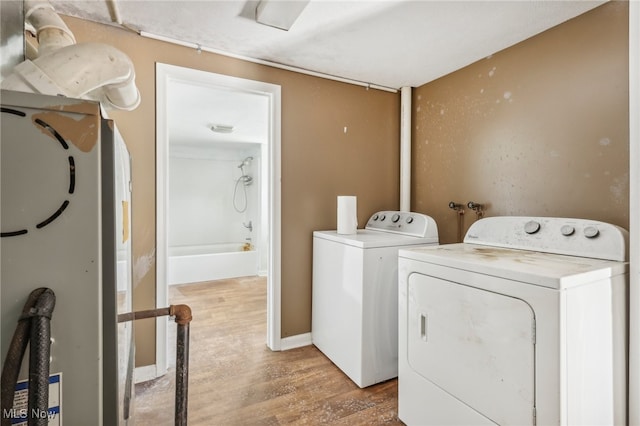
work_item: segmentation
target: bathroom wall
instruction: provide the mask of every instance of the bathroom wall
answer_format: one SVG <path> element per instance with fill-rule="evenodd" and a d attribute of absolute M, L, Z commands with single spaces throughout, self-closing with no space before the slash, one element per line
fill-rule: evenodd
<path fill-rule="evenodd" d="M 176 147 L 170 150 L 169 159 L 169 212 L 168 246 L 188 246 L 235 242 L 243 242 L 250 237 L 253 245 L 257 243 L 256 236 L 260 225 L 261 190 L 260 177 L 260 148 L 258 144 L 240 143 L 237 149 L 219 147 L 195 148 Z M 241 174 L 238 165 L 249 155 L 254 158 L 249 165 L 244 167 L 245 173 L 253 178 L 252 184 L 246 187 L 240 182 L 236 187 L 236 183 Z M 255 225 L 255 233 L 244 226 L 250 222 Z M 239 212 L 234 209 L 234 197 L 236 207 L 243 212 Z"/>
<path fill-rule="evenodd" d="M 531 215 L 588 218 L 610 222 L 628 229 L 629 211 L 628 2 L 614 1 L 458 71 L 415 89 L 413 93 L 412 186 L 412 209 L 432 215 L 438 224 L 442 243 L 457 242 L 457 214 L 447 207 L 450 201 L 465 203 L 472 201 L 484 204 L 487 216 L 508 215 Z M 477 216 L 467 208 L 464 218 L 464 232 Z"/>
<path fill-rule="evenodd" d="M 159 62 L 277 84 L 282 86 L 282 208 L 281 335 L 285 337 L 306 333 L 311 329 L 311 293 L 312 233 L 315 229 L 336 229 L 336 196 L 345 194 L 358 196 L 358 220 L 362 225 L 374 211 L 399 208 L 399 95 L 277 69 L 145 38 L 126 30 L 67 17 L 63 17 L 79 42 L 91 41 L 111 44 L 126 53 L 134 62 L 142 103 L 136 110 L 129 112 L 114 111 L 112 115 L 128 145 L 133 157 L 132 237 L 134 262 L 134 301 L 136 309 L 155 308 L 155 63 Z M 155 363 L 155 324 L 152 319 L 136 322 L 137 366 Z"/>

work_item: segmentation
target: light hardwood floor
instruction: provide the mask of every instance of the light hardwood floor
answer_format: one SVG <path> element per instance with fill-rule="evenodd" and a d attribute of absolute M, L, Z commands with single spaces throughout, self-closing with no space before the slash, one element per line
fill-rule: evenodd
<path fill-rule="evenodd" d="M 397 416 L 397 379 L 363 389 L 359 388 L 321 353 L 313 346 L 273 353 L 266 346 L 266 280 L 258 276 L 200 283 L 170 286 L 170 304 L 188 304 L 194 313 L 191 325 L 188 417 L 189 425 L 277 425 L 292 424 L 315 425 L 402 425 Z M 172 366 L 166 376 L 136 386 L 136 425 L 160 426 L 173 424 L 174 412 L 174 370 Z M 174 335 L 170 334 L 170 347 L 175 346 Z M 175 327 L 173 321 L 169 328 L 174 333 Z"/>

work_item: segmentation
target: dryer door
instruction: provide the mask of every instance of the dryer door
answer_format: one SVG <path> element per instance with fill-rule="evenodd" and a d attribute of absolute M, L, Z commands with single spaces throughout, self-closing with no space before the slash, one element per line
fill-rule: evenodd
<path fill-rule="evenodd" d="M 408 279 L 408 362 L 415 371 L 445 391 L 497 424 L 534 425 L 535 389 L 535 317 L 531 308 L 524 300 L 415 273 Z"/>

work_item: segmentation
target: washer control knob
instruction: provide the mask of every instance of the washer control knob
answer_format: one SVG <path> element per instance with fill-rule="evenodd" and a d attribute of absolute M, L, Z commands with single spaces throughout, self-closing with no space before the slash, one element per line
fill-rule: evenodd
<path fill-rule="evenodd" d="M 570 236 L 574 234 L 575 230 L 575 229 L 573 226 L 569 225 L 565 225 L 561 227 L 561 232 L 563 236 Z"/>
<path fill-rule="evenodd" d="M 588 226 L 584 228 L 584 236 L 587 238 L 594 238 L 598 236 L 599 235 L 599 231 L 597 227 L 595 226 Z"/>
<path fill-rule="evenodd" d="M 386 219 L 386 215 L 384 214 L 382 214 L 380 218 L 380 221 L 384 221 Z"/>
<path fill-rule="evenodd" d="M 533 234 L 537 233 L 540 229 L 540 223 L 539 223 L 535 221 L 530 221 L 525 224 L 524 229 L 527 234 Z"/>
<path fill-rule="evenodd" d="M 400 219 L 400 215 L 396 213 L 395 215 L 394 213 L 391 219 L 393 223 L 395 223 L 399 221 Z"/>
<path fill-rule="evenodd" d="M 414 220 L 415 219 L 411 216 L 409 216 L 408 218 L 407 216 L 406 222 L 407 224 L 411 224 Z"/>
<path fill-rule="evenodd" d="M 377 221 L 379 217 L 378 214 L 374 214 L 374 216 L 372 218 L 373 221 Z"/>

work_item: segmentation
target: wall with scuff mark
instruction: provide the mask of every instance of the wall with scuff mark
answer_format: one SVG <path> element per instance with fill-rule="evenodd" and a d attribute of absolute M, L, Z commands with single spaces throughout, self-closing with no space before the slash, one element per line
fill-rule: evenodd
<path fill-rule="evenodd" d="M 155 62 L 165 63 L 281 85 L 282 89 L 282 263 L 281 335 L 285 337 L 311 332 L 311 297 L 312 231 L 324 229 L 336 229 L 336 196 L 341 195 L 356 195 L 358 199 L 358 221 L 362 226 L 374 211 L 399 209 L 399 94 L 380 91 L 291 72 L 217 55 L 142 37 L 125 30 L 64 16 L 65 21 L 79 42 L 104 42 L 121 50 L 132 59 L 136 72 L 136 81 L 142 97 L 141 105 L 132 112 L 115 111 L 111 113 L 133 156 L 132 238 L 134 262 L 134 303 L 136 309 L 149 309 L 155 307 L 155 88 Z M 155 357 L 155 320 L 145 320 L 136 322 L 137 365 L 153 365 Z"/>
<path fill-rule="evenodd" d="M 414 90 L 413 95 L 412 184 L 412 209 L 429 214 L 437 220 L 442 243 L 456 242 L 458 238 L 457 214 L 447 206 L 450 201 L 466 204 L 471 201 L 486 205 L 486 216 L 509 215 L 529 215 L 588 218 L 610 222 L 628 229 L 629 219 L 629 167 L 628 163 L 629 127 L 628 94 L 628 3 L 611 2 L 532 38 Z M 463 231 L 476 219 L 474 212 L 466 208 Z"/>

